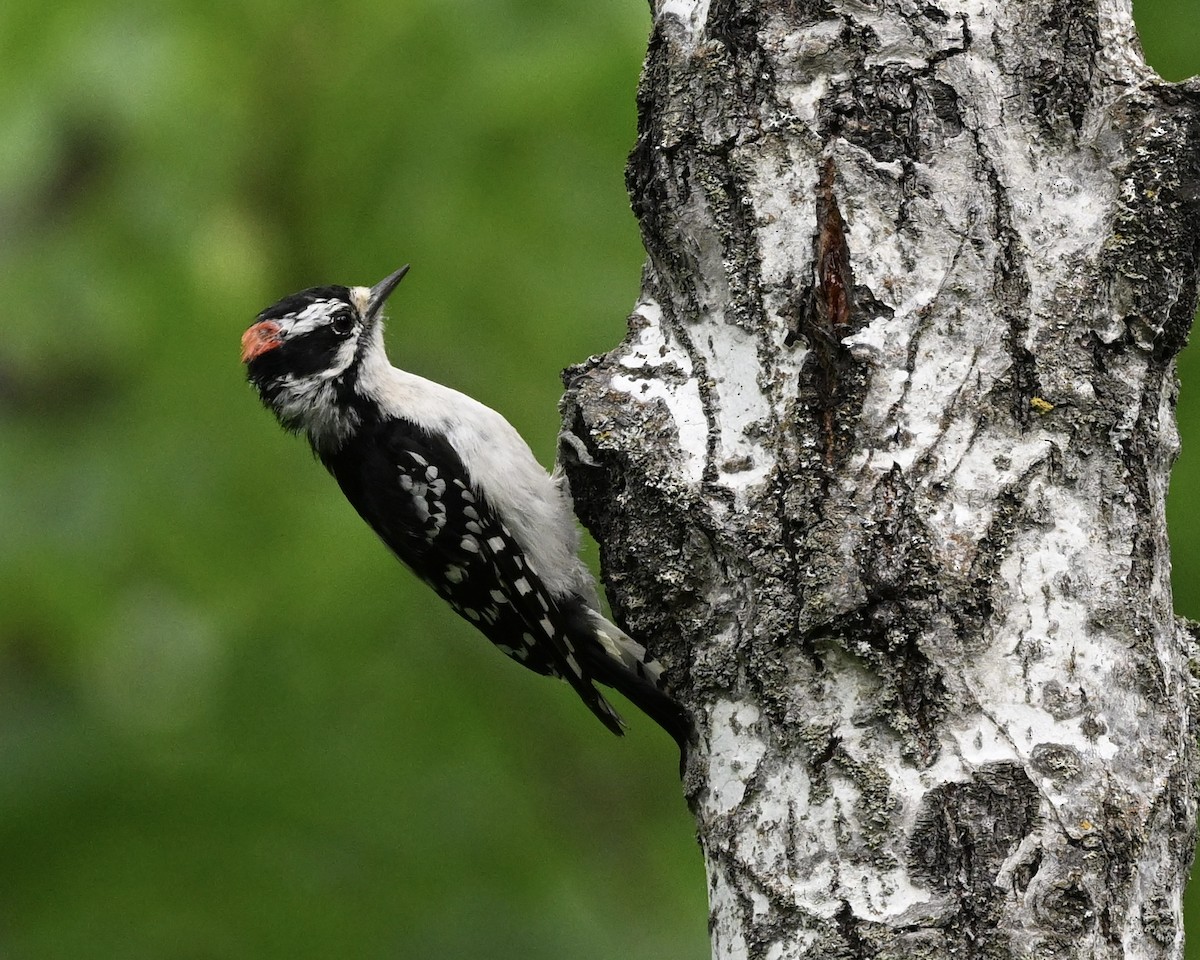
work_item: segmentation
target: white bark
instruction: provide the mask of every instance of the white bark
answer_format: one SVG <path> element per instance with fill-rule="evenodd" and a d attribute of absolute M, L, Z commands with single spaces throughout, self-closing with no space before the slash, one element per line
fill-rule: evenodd
<path fill-rule="evenodd" d="M 564 422 L 590 455 L 568 465 L 579 509 L 602 545 L 610 598 L 624 623 L 667 663 L 674 691 L 696 714 L 700 738 L 684 779 L 708 866 L 715 957 L 1180 957 L 1181 894 L 1194 843 L 1196 768 L 1188 632 L 1173 618 L 1163 504 L 1175 448 L 1173 358 L 1188 334 L 1197 290 L 1200 86 L 1162 84 L 1141 61 L 1127 0 L 659 0 L 639 98 L 640 128 L 628 181 L 648 252 L 642 295 L 620 347 L 570 372 Z"/>

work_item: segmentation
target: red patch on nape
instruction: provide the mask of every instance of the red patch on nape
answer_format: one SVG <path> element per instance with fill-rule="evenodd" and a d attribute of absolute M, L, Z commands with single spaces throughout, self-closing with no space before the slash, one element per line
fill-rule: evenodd
<path fill-rule="evenodd" d="M 280 325 L 270 320 L 257 323 L 246 330 L 241 339 L 242 348 L 241 362 L 245 364 L 253 360 L 264 353 L 281 345 L 282 341 L 277 335 L 280 330 Z"/>

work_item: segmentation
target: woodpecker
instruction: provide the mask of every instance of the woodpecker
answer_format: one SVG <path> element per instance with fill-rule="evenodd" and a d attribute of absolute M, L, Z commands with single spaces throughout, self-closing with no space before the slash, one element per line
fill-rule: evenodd
<path fill-rule="evenodd" d="M 288 432 L 303 434 L 353 507 L 397 557 L 506 655 L 537 673 L 564 679 L 608 729 L 621 736 L 624 723 L 594 683 L 618 690 L 665 729 L 685 751 L 691 724 L 684 710 L 663 688 L 663 667 L 638 643 L 600 613 L 595 580 L 578 555 L 579 534 L 564 476 L 546 473 L 516 429 L 499 413 L 460 392 L 390 365 L 383 340 L 383 306 L 410 268 L 406 265 L 371 287 L 326 286 L 304 289 L 263 310 L 242 337 L 242 362 L 262 401 Z"/>

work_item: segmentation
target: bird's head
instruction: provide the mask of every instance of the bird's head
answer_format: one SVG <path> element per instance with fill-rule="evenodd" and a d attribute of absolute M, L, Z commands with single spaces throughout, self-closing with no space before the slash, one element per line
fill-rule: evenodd
<path fill-rule="evenodd" d="M 382 306 L 410 268 L 406 265 L 372 287 L 327 286 L 310 288 L 291 295 L 263 310 L 242 337 L 242 358 L 250 383 L 257 389 L 264 404 L 275 413 L 281 424 L 292 432 L 306 431 L 312 444 L 319 449 L 338 445 L 359 420 L 360 413 L 356 410 L 358 374 L 365 363 L 386 362 L 382 338 Z"/>

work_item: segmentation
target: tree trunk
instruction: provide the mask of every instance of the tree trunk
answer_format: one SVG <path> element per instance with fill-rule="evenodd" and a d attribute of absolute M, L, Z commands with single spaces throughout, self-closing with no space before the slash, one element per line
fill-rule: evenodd
<path fill-rule="evenodd" d="M 715 957 L 1180 957 L 1181 896 L 1194 845 L 1197 772 L 1189 630 L 1173 616 L 1164 510 L 1169 468 L 1176 453 L 1174 360 L 1193 320 L 1200 249 L 1200 85 L 1165 85 L 1142 62 L 1127 0 L 657 0 L 627 181 L 649 256 L 627 339 L 612 352 L 567 372 L 564 458 L 581 515 L 599 540 L 616 615 L 668 665 L 672 690 L 694 712 L 699 735 L 684 780 L 708 868 Z"/>

